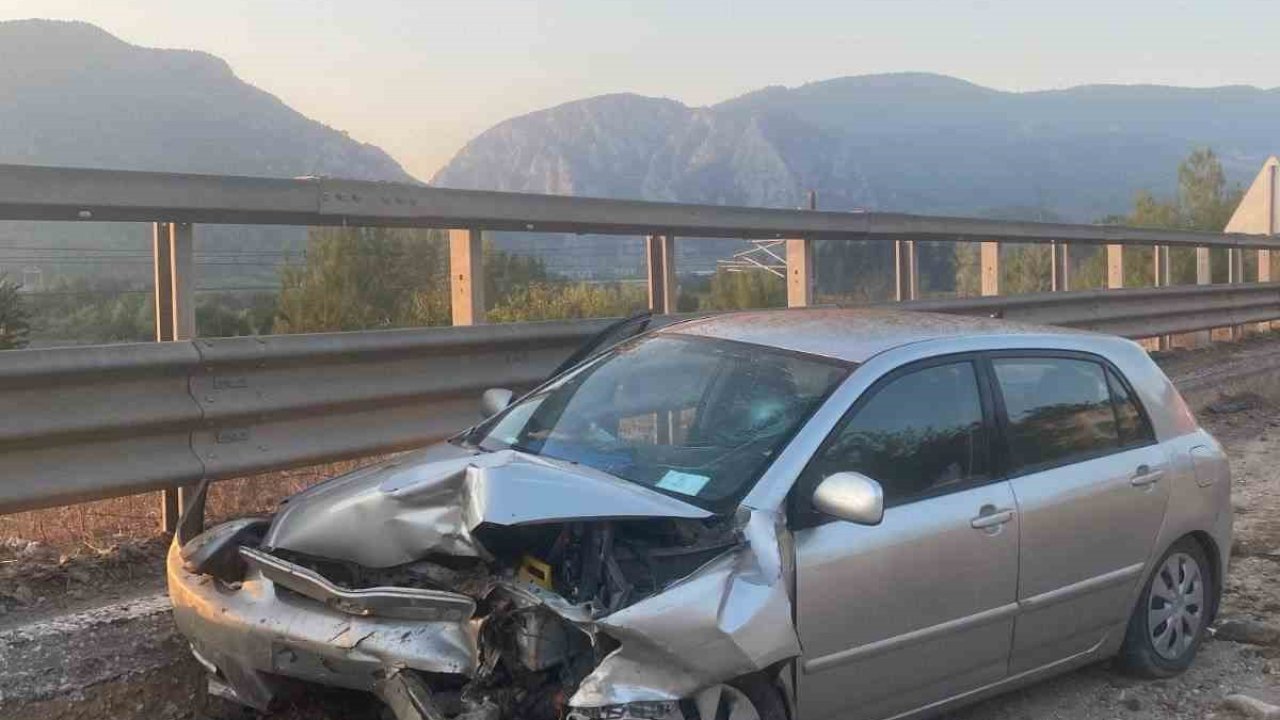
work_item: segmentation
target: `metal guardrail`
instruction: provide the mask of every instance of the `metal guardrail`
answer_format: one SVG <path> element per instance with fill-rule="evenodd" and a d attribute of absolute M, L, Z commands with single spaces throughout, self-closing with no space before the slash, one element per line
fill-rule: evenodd
<path fill-rule="evenodd" d="M 814 240 L 868 240 L 894 243 L 895 296 L 909 308 L 986 315 L 1150 337 L 1280 318 L 1280 290 L 1271 282 L 1271 249 L 1280 247 L 1271 225 L 1232 220 L 1238 229 L 1259 229 L 1259 234 L 1191 232 L 1106 226 L 933 217 L 888 213 L 749 208 L 443 189 L 418 185 L 319 178 L 279 179 L 8 165 L 0 165 L 0 220 L 152 222 L 158 344 L 0 353 L 0 457 L 0 513 L 165 487 L 164 527 L 174 527 L 178 497 L 171 489 L 204 478 L 224 478 L 423 444 L 471 423 L 479 390 L 492 385 L 523 387 L 542 377 L 604 321 L 484 326 L 483 230 L 645 236 L 650 309 L 659 316 L 674 312 L 677 296 L 675 239 L 719 237 L 784 240 L 788 306 L 814 304 Z M 194 224 L 421 227 L 449 229 L 451 329 L 195 340 Z M 918 300 L 917 240 L 978 243 L 982 298 Z M 1002 297 L 1000 256 L 1003 243 L 1050 243 L 1052 293 Z M 1069 247 L 1076 244 L 1105 245 L 1108 291 L 1071 292 Z M 1124 289 L 1124 246 L 1154 246 L 1152 273 L 1157 289 Z M 1171 286 L 1171 246 L 1196 247 L 1196 286 Z M 1229 285 L 1211 285 L 1211 247 L 1226 248 Z M 1257 249 L 1257 283 L 1244 283 L 1244 248 Z"/>
<path fill-rule="evenodd" d="M 206 477 L 220 479 L 421 445 L 450 434 L 478 420 L 478 394 L 491 385 L 531 388 L 607 321 L 591 321 L 216 339 L 159 343 L 0 352 L 0 357 L 0 441 L 0 513 L 63 504 L 189 484 Z"/>
<path fill-rule="evenodd" d="M 1036 242 L 1166 245 L 1247 248 L 1280 248 L 1280 238 L 1264 235 L 1178 231 L 1099 225 L 1005 221 L 874 212 L 841 212 L 704 205 L 436 188 L 421 185 L 318 178 L 283 179 L 12 165 L 0 165 L 0 220 L 153 221 L 213 224 L 276 224 L 322 226 L 384 226 L 631 235 L 673 235 L 689 238 L 773 238 Z"/>
<path fill-rule="evenodd" d="M 607 324 L 606 319 L 447 328 L 222 339 L 0 352 L 0 407 L 13 409 L 0 415 L 0 512 L 9 512 L 190 484 L 203 478 L 220 479 L 418 446 L 451 434 L 478 420 L 478 398 L 483 389 L 495 386 L 527 388 L 537 383 L 580 344 Z M 898 307 L 977 315 L 997 315 L 1013 320 L 1071 326 L 1136 337 L 1183 332 L 1280 318 L 1280 283 L 1036 294 L 1004 297 L 913 301 Z"/>
<path fill-rule="evenodd" d="M 1139 339 L 1280 319 L 1280 282 L 1231 285 L 1200 285 L 1102 290 L 911 301 L 891 305 L 915 310 L 991 316 L 1029 323 L 1065 326 Z"/>

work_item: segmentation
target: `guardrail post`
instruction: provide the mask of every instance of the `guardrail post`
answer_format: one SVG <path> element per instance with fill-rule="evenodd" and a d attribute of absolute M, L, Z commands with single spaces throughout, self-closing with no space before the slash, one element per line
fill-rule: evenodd
<path fill-rule="evenodd" d="M 897 301 L 906 301 L 918 299 L 919 295 L 918 278 L 918 265 L 916 243 L 911 240 L 896 240 L 894 245 L 895 253 L 895 296 Z"/>
<path fill-rule="evenodd" d="M 1243 250 L 1240 248 L 1228 248 L 1228 282 L 1232 284 L 1244 283 Z M 1237 341 L 1244 338 L 1245 333 L 1245 329 L 1243 325 L 1234 325 L 1230 327 L 1230 336 L 1233 341 Z"/>
<path fill-rule="evenodd" d="M 651 235 L 646 238 L 646 255 L 648 275 L 649 308 L 655 314 L 669 314 L 675 311 L 677 300 L 677 281 L 675 263 L 675 248 L 674 237 L 670 235 Z"/>
<path fill-rule="evenodd" d="M 1168 245 L 1155 245 L 1153 249 L 1153 286 L 1158 287 L 1166 287 L 1171 285 L 1171 272 L 1170 249 Z M 1162 350 L 1169 350 L 1172 345 L 1172 335 L 1162 335 L 1157 338 L 1157 349 Z"/>
<path fill-rule="evenodd" d="M 1052 241 L 1051 246 L 1051 268 L 1050 289 L 1054 292 L 1064 292 L 1070 290 L 1070 272 L 1068 243 L 1061 241 Z"/>
<path fill-rule="evenodd" d="M 166 222 L 155 222 L 153 226 L 153 258 L 155 302 L 155 339 L 162 342 L 174 340 L 173 301 L 173 292 L 171 268 L 171 224 Z"/>
<path fill-rule="evenodd" d="M 1116 289 L 1124 287 L 1124 271 L 1123 254 L 1124 246 L 1119 244 L 1107 244 L 1106 249 L 1107 275 L 1107 289 Z"/>
<path fill-rule="evenodd" d="M 1001 295 L 1001 285 L 1000 244 L 997 240 L 980 242 L 981 296 Z"/>
<path fill-rule="evenodd" d="M 1271 251 L 1267 249 L 1257 249 L 1257 267 L 1256 271 L 1258 283 L 1266 283 L 1271 282 L 1272 278 L 1271 267 Z M 1258 323 L 1256 326 L 1257 331 L 1266 332 L 1271 329 L 1271 321 Z"/>
<path fill-rule="evenodd" d="M 1207 285 L 1212 284 L 1211 260 L 1210 247 L 1196 247 L 1196 285 Z M 1194 347 L 1204 346 L 1212 342 L 1212 329 L 1191 333 Z"/>
<path fill-rule="evenodd" d="M 155 222 L 153 226 L 153 262 L 155 289 L 156 340 L 160 342 L 188 340 L 195 336 L 194 263 L 194 227 L 187 223 Z M 163 531 L 171 533 L 176 529 L 181 510 L 185 504 L 188 487 L 162 490 L 161 522 Z"/>
<path fill-rule="evenodd" d="M 806 238 L 786 239 L 787 303 L 788 307 L 805 307 L 813 304 L 814 275 L 812 242 Z"/>
<path fill-rule="evenodd" d="M 484 293 L 483 254 L 483 236 L 481 230 L 471 229 L 449 229 L 451 304 L 452 325 L 466 326 L 484 323 L 486 311 Z"/>

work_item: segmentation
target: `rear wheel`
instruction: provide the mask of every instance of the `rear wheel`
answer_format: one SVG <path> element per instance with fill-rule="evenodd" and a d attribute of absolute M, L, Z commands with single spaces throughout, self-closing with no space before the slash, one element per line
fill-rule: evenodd
<path fill-rule="evenodd" d="M 1131 674 L 1154 678 L 1167 677 L 1180 673 L 1190 665 L 1204 637 L 1217 592 L 1208 559 L 1199 543 L 1190 538 L 1184 538 L 1172 546 L 1157 564 L 1144 589 L 1128 625 L 1125 639 L 1118 658 L 1121 669 Z"/>

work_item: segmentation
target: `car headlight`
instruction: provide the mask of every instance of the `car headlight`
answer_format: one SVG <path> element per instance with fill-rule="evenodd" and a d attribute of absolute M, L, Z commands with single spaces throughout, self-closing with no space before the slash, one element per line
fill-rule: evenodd
<path fill-rule="evenodd" d="M 681 701 L 638 701 L 629 703 L 587 708 L 572 708 L 568 716 L 568 720 L 686 720 Z"/>

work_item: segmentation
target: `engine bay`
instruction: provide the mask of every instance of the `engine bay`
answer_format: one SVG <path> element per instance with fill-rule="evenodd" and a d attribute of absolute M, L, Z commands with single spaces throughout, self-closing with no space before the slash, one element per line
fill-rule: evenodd
<path fill-rule="evenodd" d="M 407 564 L 378 569 L 271 547 L 240 549 L 261 541 L 261 529 L 237 528 L 223 532 L 222 547 L 183 548 L 189 570 L 206 572 L 232 588 L 244 578 L 249 566 L 229 556 L 236 553 L 256 566 L 272 557 L 288 574 L 273 577 L 278 593 L 310 596 L 344 612 L 367 616 L 416 617 L 405 590 L 463 595 L 475 602 L 469 621 L 478 647 L 478 663 L 469 673 L 437 674 L 401 669 L 388 673 L 413 675 L 399 679 L 394 694 L 384 686 L 373 688 L 400 716 L 476 720 L 561 720 L 569 715 L 568 701 L 588 674 L 620 644 L 587 621 L 610 615 L 663 590 L 744 541 L 726 517 L 704 519 L 661 518 L 562 522 L 508 526 L 486 523 L 473 530 L 479 557 L 431 555 Z M 577 611 L 573 621 L 548 606 L 547 597 Z M 331 589 L 321 595 L 297 579 L 304 576 Z M 409 703 L 415 685 L 424 699 Z M 404 596 L 402 608 L 395 605 L 398 590 Z M 367 599 L 352 603 L 340 599 L 354 596 Z"/>

